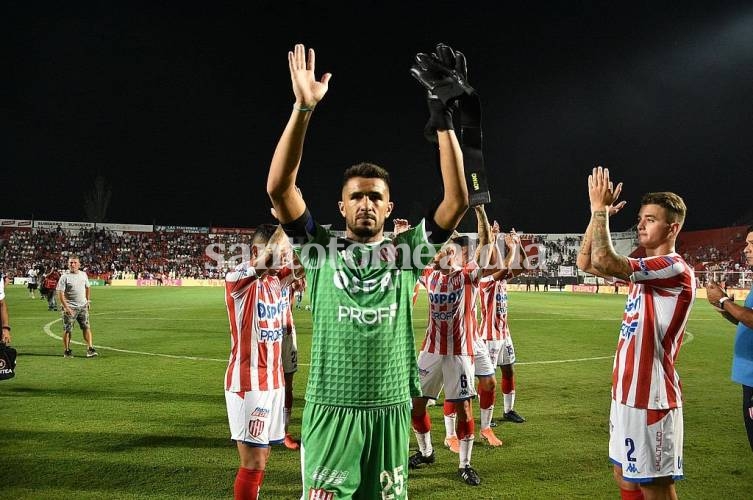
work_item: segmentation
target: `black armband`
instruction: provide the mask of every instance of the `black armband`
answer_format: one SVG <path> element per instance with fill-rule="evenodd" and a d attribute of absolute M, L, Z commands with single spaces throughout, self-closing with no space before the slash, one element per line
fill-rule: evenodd
<path fill-rule="evenodd" d="M 303 214 L 298 218 L 289 222 L 281 224 L 283 229 L 288 237 L 292 239 L 294 243 L 302 243 L 308 239 L 309 235 L 314 235 L 316 224 L 307 207 Z"/>
<path fill-rule="evenodd" d="M 432 210 L 425 219 L 425 229 L 428 241 L 435 244 L 440 244 L 447 241 L 454 230 L 455 229 L 445 229 L 439 226 L 434 219 L 434 210 Z"/>

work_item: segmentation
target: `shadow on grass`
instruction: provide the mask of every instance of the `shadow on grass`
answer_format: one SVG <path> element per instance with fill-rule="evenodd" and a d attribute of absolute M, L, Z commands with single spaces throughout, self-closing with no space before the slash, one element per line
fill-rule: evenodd
<path fill-rule="evenodd" d="M 101 492 L 101 498 L 131 498 L 165 496 L 172 498 L 231 498 L 237 465 L 237 454 L 228 439 L 200 439 L 175 436 L 132 436 L 120 448 L 140 446 L 178 446 L 186 448 L 171 457 L 160 452 L 144 456 L 119 453 L 117 448 L 112 448 L 112 453 L 73 454 L 74 458 L 62 457 L 58 452 L 33 459 L 28 456 L 11 455 L 9 460 L 3 462 L 3 485 L 5 492 L 15 488 L 26 490 L 33 489 L 40 498 L 57 498 L 50 492 L 70 489 L 74 499 L 76 491 Z M 285 453 L 276 446 L 270 459 L 270 465 L 263 488 L 266 498 L 300 498 L 300 474 L 297 468 L 276 467 L 275 453 Z M 220 446 L 229 448 L 220 460 L 216 454 L 201 451 L 202 447 Z M 35 434 L 24 438 L 45 442 L 48 436 Z M 108 436 L 107 439 L 117 439 L 123 436 Z M 195 465 L 198 457 L 202 465 Z"/>
<path fill-rule="evenodd" d="M 29 396 L 49 397 L 51 394 L 71 400 L 75 399 L 86 400 L 113 400 L 132 401 L 140 403 L 149 402 L 195 402 L 219 405 L 224 408 L 225 404 L 224 394 L 220 390 L 213 394 L 199 393 L 183 393 L 129 390 L 115 390 L 111 389 L 103 390 L 84 388 L 63 387 L 45 388 L 14 385 L 12 383 L 2 387 L 6 388 L 0 393 L 0 397 L 11 397 L 20 395 Z"/>

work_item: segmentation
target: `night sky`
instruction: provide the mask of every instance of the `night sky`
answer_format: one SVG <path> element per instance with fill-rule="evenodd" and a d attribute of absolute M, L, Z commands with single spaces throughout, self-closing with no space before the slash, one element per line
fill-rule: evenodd
<path fill-rule="evenodd" d="M 298 2 L 282 1 L 222 4 L 107 2 L 7 2 L 0 10 L 2 73 L 0 112 L 3 198 L 0 218 L 85 220 L 84 197 L 100 174 L 112 187 L 107 222 L 204 226 L 250 226 L 271 221 L 265 189 L 267 167 L 293 101 L 286 54 L 298 41 L 317 50 L 317 75 L 333 72 L 330 89 L 313 116 L 298 182 L 313 214 L 321 222 L 343 225 L 336 209 L 343 168 L 363 160 L 378 163 L 392 172 L 394 215 L 416 222 L 438 190 L 433 148 L 421 135 L 427 115 L 422 88 L 408 73 L 414 55 L 442 41 L 467 54 L 470 81 L 482 97 L 484 151 L 493 197 L 486 211 L 506 228 L 525 232 L 581 232 L 589 219 L 586 176 L 597 163 L 611 168 L 614 180 L 623 180 L 627 208 L 611 222 L 613 230 L 625 230 L 632 225 L 643 192 L 672 190 L 684 197 L 689 207 L 686 231 L 753 222 L 748 196 L 753 174 L 753 5 L 746 2 L 621 2 L 561 2 L 560 6 L 523 2 L 512 10 L 501 2 Z"/>

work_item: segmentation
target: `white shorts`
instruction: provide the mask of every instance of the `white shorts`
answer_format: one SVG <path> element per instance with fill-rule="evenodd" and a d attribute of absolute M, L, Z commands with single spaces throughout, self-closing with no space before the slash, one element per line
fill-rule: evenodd
<path fill-rule="evenodd" d="M 513 342 L 511 336 L 507 335 L 502 341 L 502 344 L 498 353 L 497 362 L 497 366 L 502 366 L 514 364 L 516 361 L 516 357 Z"/>
<path fill-rule="evenodd" d="M 442 355 L 420 351 L 418 358 L 418 369 L 422 392 L 425 398 L 436 399 L 444 385 L 445 401 L 461 401 L 471 399 L 476 396 L 475 385 L 473 380 L 474 374 L 474 366 L 473 357 L 465 355 Z"/>
<path fill-rule="evenodd" d="M 284 427 L 284 387 L 267 391 L 251 391 L 243 393 L 237 393 L 225 391 L 226 404 L 229 424 L 232 440 L 242 442 L 252 446 L 261 447 L 266 447 L 270 444 L 278 444 L 284 441 L 285 434 Z"/>
<path fill-rule="evenodd" d="M 637 483 L 648 483 L 657 478 L 669 476 L 676 480 L 683 478 L 683 417 L 682 408 L 667 410 L 650 410 L 633 408 L 618 403 L 612 400 L 610 414 L 610 431 L 609 454 L 610 460 L 615 464 L 622 467 L 623 478 L 627 481 Z"/>
<path fill-rule="evenodd" d="M 295 328 L 293 327 L 290 333 L 283 334 L 281 349 L 283 368 L 284 374 L 295 373 L 298 367 L 297 350 L 297 341 Z"/>
<path fill-rule="evenodd" d="M 480 338 L 474 341 L 474 369 L 476 377 L 490 376 L 494 376 L 496 368 L 495 364 L 492 362 L 487 344 Z"/>

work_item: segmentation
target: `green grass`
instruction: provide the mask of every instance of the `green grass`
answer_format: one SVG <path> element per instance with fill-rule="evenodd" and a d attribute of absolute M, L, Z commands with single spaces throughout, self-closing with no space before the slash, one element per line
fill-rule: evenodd
<path fill-rule="evenodd" d="M 101 357 L 86 360 L 82 345 L 74 345 L 75 359 L 62 358 L 61 329 L 58 313 L 48 312 L 44 301 L 30 299 L 20 286 L 7 290 L 15 346 L 19 352 L 16 378 L 0 383 L 0 443 L 1 499 L 155 499 L 230 498 L 238 461 L 235 447 L 229 440 L 223 393 L 223 377 L 229 346 L 226 315 L 221 288 L 93 288 L 92 326 Z M 458 458 L 440 444 L 444 433 L 441 407 L 430 408 L 438 463 L 410 475 L 411 499 L 465 499 L 618 498 L 607 456 L 611 364 L 624 300 L 623 296 L 512 292 L 511 297 L 511 326 L 517 354 L 517 410 L 529 420 L 524 425 L 501 423 L 497 430 L 505 446 L 494 450 L 477 440 L 472 461 L 482 478 L 482 486 L 471 489 L 454 478 Z M 678 359 L 685 395 L 685 479 L 676 486 L 681 499 L 749 499 L 753 480 L 751 457 L 741 418 L 741 389 L 729 379 L 734 328 L 717 316 L 703 299 L 698 301 L 688 327 L 689 335 Z M 299 454 L 280 448 L 273 449 L 262 491 L 263 498 L 295 499 L 300 497 Z M 299 435 L 311 334 L 310 313 L 296 310 L 301 365 L 295 380 L 295 405 L 291 431 Z M 425 305 L 418 309 L 414 326 L 418 343 L 422 339 L 426 314 Z M 81 341 L 80 331 L 74 330 L 74 341 Z"/>

